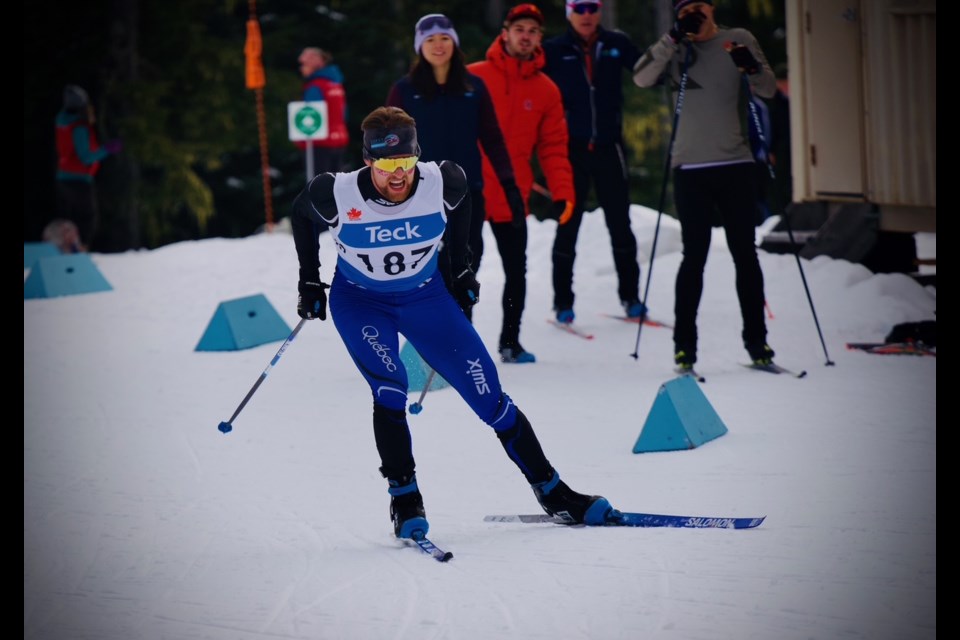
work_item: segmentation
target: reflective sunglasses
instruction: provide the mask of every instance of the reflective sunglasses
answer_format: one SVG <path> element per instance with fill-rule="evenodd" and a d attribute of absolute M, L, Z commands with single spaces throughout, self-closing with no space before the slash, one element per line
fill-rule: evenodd
<path fill-rule="evenodd" d="M 435 16 L 431 16 L 421 20 L 416 26 L 416 30 L 422 33 L 429 31 L 434 28 L 439 28 L 445 30 L 453 29 L 452 21 L 444 15 L 437 15 Z"/>
<path fill-rule="evenodd" d="M 589 14 L 593 14 L 597 12 L 601 6 L 600 3 L 582 3 L 578 4 L 574 4 L 572 7 L 572 11 L 580 15 Z"/>
<path fill-rule="evenodd" d="M 404 172 L 410 171 L 416 164 L 418 160 L 418 156 L 404 156 L 406 157 L 384 158 L 380 158 L 372 161 L 373 166 L 379 170 L 391 174 L 395 172 L 397 168 L 402 168 Z"/>
<path fill-rule="evenodd" d="M 515 6 L 509 11 L 505 19 L 505 22 L 511 22 L 522 17 L 528 17 L 536 20 L 542 24 L 544 21 L 544 17 L 540 9 L 534 4 L 527 3 Z"/>

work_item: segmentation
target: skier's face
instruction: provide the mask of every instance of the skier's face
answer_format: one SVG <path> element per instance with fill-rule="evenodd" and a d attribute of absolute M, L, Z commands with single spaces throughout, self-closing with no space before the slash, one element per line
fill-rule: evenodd
<path fill-rule="evenodd" d="M 385 199 L 391 202 L 402 202 L 408 198 L 412 189 L 417 158 L 413 156 L 398 158 L 387 158 L 385 162 L 366 159 L 365 163 L 371 168 L 371 178 L 375 188 Z M 381 167 L 377 167 L 378 161 Z"/>

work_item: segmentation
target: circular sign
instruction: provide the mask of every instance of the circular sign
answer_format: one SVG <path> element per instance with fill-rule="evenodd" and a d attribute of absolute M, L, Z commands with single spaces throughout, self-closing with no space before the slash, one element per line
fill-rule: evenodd
<path fill-rule="evenodd" d="M 299 110 L 294 117 L 294 125 L 298 131 L 309 137 L 316 133 L 322 127 L 323 121 L 322 116 L 319 111 L 310 106 L 306 106 Z"/>

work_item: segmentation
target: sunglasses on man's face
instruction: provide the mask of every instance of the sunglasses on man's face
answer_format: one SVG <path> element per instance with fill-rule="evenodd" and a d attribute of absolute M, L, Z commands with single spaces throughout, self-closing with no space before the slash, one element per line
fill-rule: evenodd
<path fill-rule="evenodd" d="M 434 28 L 447 29 L 452 29 L 453 27 L 452 22 L 445 16 L 433 16 L 423 20 L 415 26 L 420 33 L 424 33 Z"/>
<path fill-rule="evenodd" d="M 383 172 L 393 174 L 397 168 L 402 168 L 405 172 L 414 168 L 418 160 L 418 156 L 405 156 L 407 157 L 385 158 L 374 159 L 372 163 L 374 167 Z"/>
<path fill-rule="evenodd" d="M 573 5 L 572 10 L 576 13 L 580 15 L 589 14 L 593 14 L 597 12 L 600 7 L 600 3 L 582 3 Z"/>

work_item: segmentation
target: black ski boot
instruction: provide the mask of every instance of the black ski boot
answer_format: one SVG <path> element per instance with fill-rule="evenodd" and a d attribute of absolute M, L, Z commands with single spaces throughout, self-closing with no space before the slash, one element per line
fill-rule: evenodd
<path fill-rule="evenodd" d="M 599 496 L 589 496 L 575 492 L 560 480 L 558 472 L 554 470 L 551 479 L 547 481 L 531 485 L 540 504 L 547 513 L 567 524 L 603 525 L 614 511 L 606 498 Z"/>
<path fill-rule="evenodd" d="M 394 528 L 395 534 L 398 538 L 412 538 L 415 531 L 420 531 L 424 536 L 428 531 L 429 525 L 426 519 L 422 496 L 419 492 L 415 476 L 398 480 L 387 479 L 390 485 L 388 491 L 391 496 L 390 513 Z"/>

